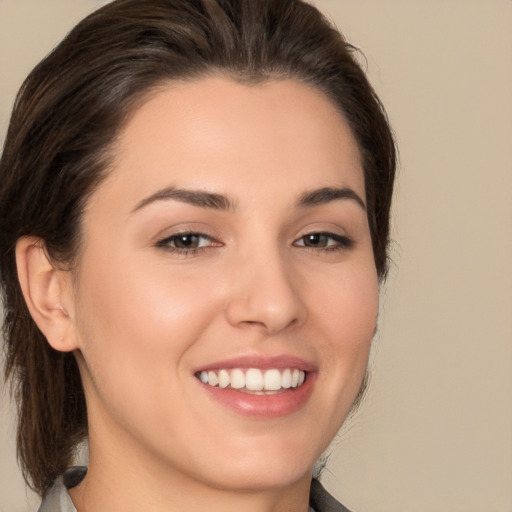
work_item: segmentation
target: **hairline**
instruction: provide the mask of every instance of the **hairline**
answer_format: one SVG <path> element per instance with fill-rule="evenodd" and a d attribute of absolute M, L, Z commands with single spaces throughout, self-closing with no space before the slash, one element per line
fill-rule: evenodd
<path fill-rule="evenodd" d="M 135 92 L 127 98 L 125 110 L 113 136 L 100 151 L 98 156 L 103 160 L 97 180 L 82 198 L 82 203 L 76 235 L 76 242 L 66 268 L 72 272 L 74 285 L 79 286 L 81 281 L 81 266 L 83 251 L 83 220 L 88 208 L 91 197 L 99 187 L 113 175 L 117 151 L 122 134 L 132 119 L 141 108 L 157 96 L 176 84 L 187 85 L 210 78 L 219 78 L 229 80 L 235 83 L 251 87 L 255 87 L 275 82 L 290 81 L 304 85 L 323 96 L 341 117 L 348 127 L 357 147 L 362 170 L 365 189 L 364 200 L 366 204 L 366 213 L 368 217 L 372 213 L 369 207 L 366 189 L 366 174 L 364 168 L 364 152 L 344 111 L 329 92 L 319 84 L 310 79 L 302 78 L 299 73 L 294 73 L 284 70 L 277 70 L 273 71 L 263 70 L 251 73 L 228 69 L 220 66 L 207 66 L 200 70 L 191 70 L 175 77 L 160 77 L 151 84 Z"/>

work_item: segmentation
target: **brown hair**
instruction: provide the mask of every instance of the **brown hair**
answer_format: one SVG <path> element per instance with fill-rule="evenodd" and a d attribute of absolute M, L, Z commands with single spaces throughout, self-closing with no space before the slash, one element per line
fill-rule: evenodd
<path fill-rule="evenodd" d="M 156 87 L 169 80 L 189 79 L 217 71 L 245 83 L 284 78 L 298 79 L 322 90 L 345 115 L 358 143 L 363 160 L 368 214 L 376 267 L 381 280 L 386 274 L 390 208 L 396 160 L 394 141 L 383 109 L 354 56 L 355 51 L 313 6 L 299 0 L 116 0 L 88 16 L 35 68 L 23 84 L 15 104 L 0 165 L 0 267 L 5 319 L 3 327 L 6 351 L 6 378 L 12 376 L 19 410 L 18 454 L 26 479 L 41 494 L 70 463 L 76 443 L 87 434 L 87 413 L 79 373 L 73 354 L 52 350 L 29 315 L 18 281 L 14 251 L 17 240 L 25 234 L 43 238 L 51 258 L 71 266 L 80 244 L 80 219 L 88 197 L 101 182 L 109 163 L 109 149 L 129 113 Z"/>

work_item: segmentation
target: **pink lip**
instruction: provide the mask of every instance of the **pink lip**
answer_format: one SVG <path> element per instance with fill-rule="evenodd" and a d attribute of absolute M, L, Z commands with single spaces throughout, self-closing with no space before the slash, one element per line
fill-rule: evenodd
<path fill-rule="evenodd" d="M 194 373 L 206 370 L 242 368 L 276 369 L 297 368 L 308 373 L 304 384 L 298 388 L 282 390 L 278 393 L 261 395 L 247 393 L 229 388 L 214 387 L 196 380 L 210 398 L 229 410 L 237 414 L 254 419 L 266 419 L 279 418 L 296 412 L 305 406 L 313 390 L 316 381 L 317 373 L 315 365 L 300 358 L 293 356 L 264 357 L 258 356 L 244 356 L 212 363 L 197 369 Z"/>
<path fill-rule="evenodd" d="M 204 370 L 232 369 L 235 368 L 258 368 L 264 370 L 273 368 L 277 369 L 296 368 L 308 372 L 312 372 L 316 371 L 316 366 L 310 362 L 298 357 L 290 355 L 271 356 L 251 355 L 246 355 L 238 357 L 213 362 L 195 369 L 192 373 L 197 373 Z"/>

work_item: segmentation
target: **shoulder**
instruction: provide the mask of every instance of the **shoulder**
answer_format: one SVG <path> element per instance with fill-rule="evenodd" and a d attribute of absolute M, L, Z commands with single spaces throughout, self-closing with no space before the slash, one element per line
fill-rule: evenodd
<path fill-rule="evenodd" d="M 314 479 L 312 481 L 310 495 L 310 504 L 315 512 L 351 512 L 345 506 L 340 503 L 324 489 L 321 483 L 318 480 Z"/>

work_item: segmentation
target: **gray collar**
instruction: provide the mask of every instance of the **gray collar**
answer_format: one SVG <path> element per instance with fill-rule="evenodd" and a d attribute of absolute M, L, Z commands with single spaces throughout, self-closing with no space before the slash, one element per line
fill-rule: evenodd
<path fill-rule="evenodd" d="M 44 495 L 43 500 L 37 512 L 77 512 L 75 507 L 68 492 L 68 489 L 78 484 L 84 477 L 87 471 L 87 468 L 83 466 L 77 466 L 68 469 L 57 479 L 51 489 Z"/>

